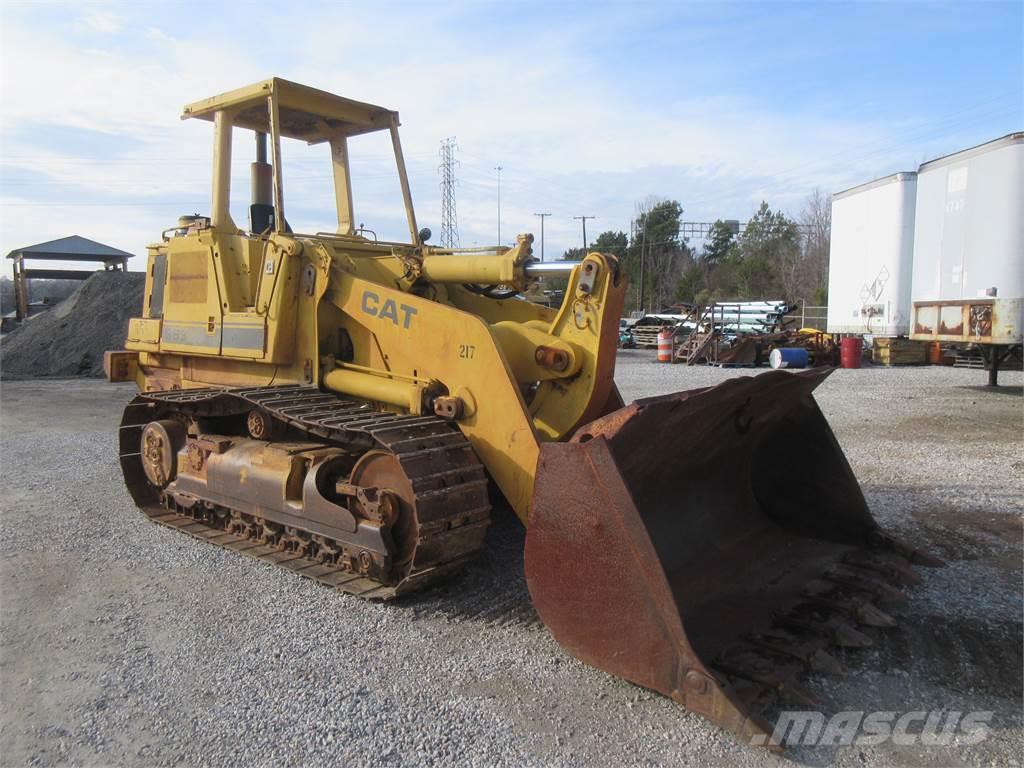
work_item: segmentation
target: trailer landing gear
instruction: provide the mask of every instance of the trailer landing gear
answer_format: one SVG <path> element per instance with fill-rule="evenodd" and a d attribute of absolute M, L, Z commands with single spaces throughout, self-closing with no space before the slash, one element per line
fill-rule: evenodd
<path fill-rule="evenodd" d="M 994 387 L 998 387 L 998 375 L 999 369 L 1002 363 L 1011 357 L 1015 350 L 1020 349 L 1020 345 L 985 345 L 983 354 L 988 372 L 988 379 L 987 386 Z"/>

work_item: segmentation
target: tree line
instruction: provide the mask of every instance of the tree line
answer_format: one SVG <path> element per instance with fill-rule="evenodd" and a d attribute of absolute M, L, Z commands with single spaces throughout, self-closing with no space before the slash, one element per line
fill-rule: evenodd
<path fill-rule="evenodd" d="M 823 306 L 827 301 L 828 263 L 831 211 L 829 196 L 817 189 L 809 195 L 795 220 L 762 202 L 757 212 L 741 228 L 722 220 L 715 221 L 702 248 L 695 250 L 681 234 L 683 208 L 678 201 L 651 197 L 637 205 L 629 232 L 603 231 L 590 245 L 589 250 L 610 253 L 617 256 L 630 281 L 627 310 L 641 309 L 655 310 L 679 302 L 707 304 L 717 301 L 777 299 Z M 581 247 L 566 250 L 561 258 L 575 261 L 584 257 Z M 551 289 L 563 289 L 565 284 L 549 284 Z"/>

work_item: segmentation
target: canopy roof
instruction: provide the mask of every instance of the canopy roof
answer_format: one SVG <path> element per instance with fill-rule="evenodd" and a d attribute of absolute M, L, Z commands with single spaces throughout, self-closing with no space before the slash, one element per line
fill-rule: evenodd
<path fill-rule="evenodd" d="M 186 105 L 181 119 L 197 118 L 213 121 L 216 111 L 225 110 L 234 112 L 233 125 L 265 133 L 270 133 L 267 100 L 272 91 L 277 96 L 281 136 L 302 140 L 312 144 L 326 141 L 339 136 L 347 137 L 390 128 L 392 121 L 398 126 L 398 112 L 345 98 L 279 78 L 271 78 L 254 84 Z"/>
<path fill-rule="evenodd" d="M 77 235 L 74 235 L 30 246 L 14 249 L 6 255 L 8 259 L 28 258 L 45 260 L 102 262 L 106 264 L 118 263 L 125 264 L 132 254 Z"/>

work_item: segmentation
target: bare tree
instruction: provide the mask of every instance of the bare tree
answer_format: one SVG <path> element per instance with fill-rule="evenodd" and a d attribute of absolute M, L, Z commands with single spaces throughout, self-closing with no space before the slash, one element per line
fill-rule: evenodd
<path fill-rule="evenodd" d="M 803 258 L 800 273 L 799 287 L 805 300 L 823 304 L 827 299 L 827 292 L 831 223 L 831 198 L 819 188 L 815 188 L 808 197 L 799 217 L 803 232 L 802 243 Z"/>

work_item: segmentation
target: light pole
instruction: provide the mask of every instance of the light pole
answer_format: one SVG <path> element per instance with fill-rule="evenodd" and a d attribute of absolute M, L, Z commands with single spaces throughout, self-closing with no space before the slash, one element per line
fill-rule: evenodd
<path fill-rule="evenodd" d="M 497 243 L 500 248 L 502 243 L 501 236 L 501 171 L 503 170 L 503 166 L 499 165 L 494 168 L 497 172 Z"/>
<path fill-rule="evenodd" d="M 541 262 L 545 262 L 544 249 L 544 228 L 545 218 L 551 215 L 550 213 L 536 213 L 533 215 L 540 217 L 541 225 L 541 236 L 540 240 L 541 246 Z"/>
<path fill-rule="evenodd" d="M 576 220 L 582 220 L 583 244 L 583 257 L 586 257 L 587 248 L 586 225 L 586 220 L 591 219 L 596 219 L 596 216 L 580 216 L 572 217 Z"/>

